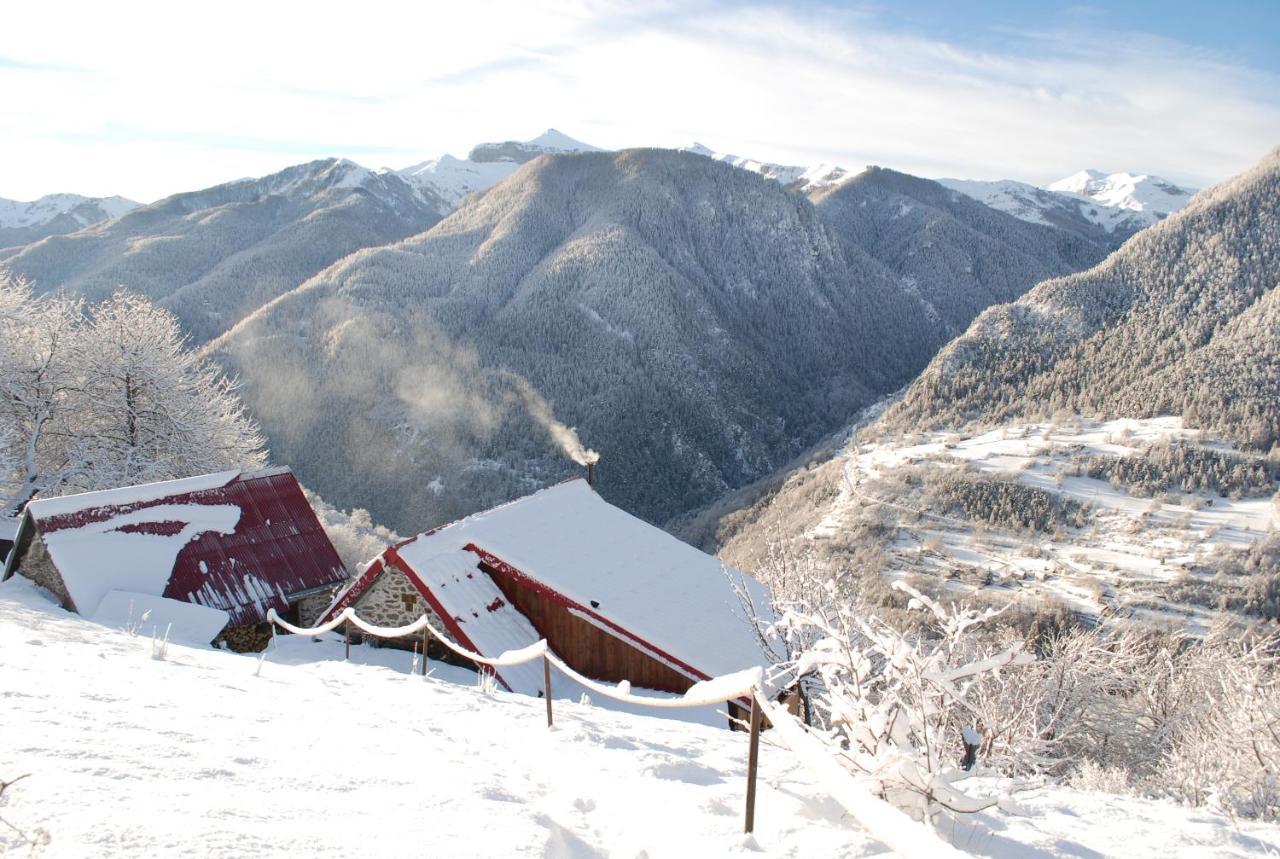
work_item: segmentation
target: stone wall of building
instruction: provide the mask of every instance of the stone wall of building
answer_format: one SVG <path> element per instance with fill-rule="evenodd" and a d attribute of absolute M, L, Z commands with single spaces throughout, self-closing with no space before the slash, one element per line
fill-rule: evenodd
<path fill-rule="evenodd" d="M 408 625 L 425 614 L 434 628 L 448 635 L 448 630 L 439 616 L 423 598 L 403 571 L 389 565 L 384 570 L 353 604 L 356 613 L 362 620 L 375 625 L 392 627 Z M 428 650 L 431 659 L 442 659 L 471 667 L 469 663 L 460 660 L 433 639 Z M 371 641 L 379 646 L 413 647 L 420 639 L 420 635 L 409 639 Z M 353 629 L 353 641 L 359 638 L 359 630 Z"/>
<path fill-rule="evenodd" d="M 310 627 L 315 625 L 324 611 L 331 604 L 336 593 L 337 587 L 332 590 L 305 597 L 296 603 L 297 615 L 297 626 Z"/>
<path fill-rule="evenodd" d="M 357 615 L 363 620 L 381 626 L 402 626 L 413 622 L 426 613 L 432 626 L 444 632 L 444 625 L 439 617 L 422 597 L 404 572 L 393 566 L 386 566 L 383 571 L 353 604 Z"/>
<path fill-rule="evenodd" d="M 54 564 L 40 535 L 35 533 L 25 554 L 21 559 L 18 572 L 50 592 L 59 600 L 63 607 L 69 610 L 77 610 L 72 601 L 60 574 Z"/>

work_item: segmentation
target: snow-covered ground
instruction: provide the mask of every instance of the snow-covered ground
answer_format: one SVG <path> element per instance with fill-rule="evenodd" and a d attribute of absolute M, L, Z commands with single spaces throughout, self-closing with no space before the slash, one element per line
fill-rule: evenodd
<path fill-rule="evenodd" d="M 910 443 L 873 443 L 852 447 L 842 454 L 844 477 L 838 497 L 810 535 L 818 540 L 836 535 L 847 519 L 869 503 L 912 516 L 926 514 L 904 529 L 894 546 L 898 568 L 903 572 L 944 573 L 964 566 L 990 573 L 995 587 L 1056 595 L 1078 611 L 1095 616 L 1123 609 L 1127 603 L 1140 603 L 1147 612 L 1151 605 L 1196 627 L 1209 623 L 1212 612 L 1198 605 L 1169 604 L 1143 586 L 1180 581 L 1197 564 L 1221 549 L 1246 549 L 1278 527 L 1278 508 L 1271 497 L 1222 498 L 1210 493 L 1177 493 L 1177 504 L 1132 495 L 1106 481 L 1077 476 L 1058 478 L 1076 455 L 1127 456 L 1154 442 L 1181 441 L 1228 449 L 1224 442 L 1200 439 L 1199 432 L 1183 428 L 1179 418 L 1165 417 L 1140 420 L 1080 421 L 1070 427 L 1020 423 L 970 437 L 937 432 Z M 1056 537 L 1004 533 L 997 529 L 976 529 L 972 522 L 918 510 L 874 493 L 874 481 L 903 466 L 934 461 L 945 468 L 948 461 L 963 461 L 983 472 L 1013 476 L 1019 481 L 1090 506 L 1091 524 Z M 1038 552 L 1027 553 L 1029 541 Z"/>
<path fill-rule="evenodd" d="M 352 662 L 343 662 L 340 639 L 283 638 L 265 658 L 173 645 L 156 660 L 151 639 L 103 627 L 62 611 L 22 578 L 0 584 L 0 780 L 30 772 L 0 798 L 0 817 L 27 833 L 48 832 L 45 856 L 455 856 L 628 857 L 753 855 L 811 857 L 869 856 L 883 854 L 767 733 L 763 741 L 756 835 L 742 835 L 746 735 L 677 721 L 631 715 L 557 699 L 554 729 L 546 728 L 542 700 L 476 689 L 470 672 L 437 664 L 427 680 L 409 673 L 409 653 L 354 647 Z M 1242 823 L 1170 804 L 1053 787 L 1018 796 L 1018 809 L 980 814 L 944 831 L 962 849 L 986 856 L 1242 856 L 1280 852 L 1280 827 Z M 0 851 L 26 856 L 30 848 L 15 831 L 0 825 Z"/>

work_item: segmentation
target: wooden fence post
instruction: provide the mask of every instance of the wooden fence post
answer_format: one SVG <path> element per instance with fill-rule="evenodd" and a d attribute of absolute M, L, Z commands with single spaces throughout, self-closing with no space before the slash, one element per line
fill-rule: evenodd
<path fill-rule="evenodd" d="M 350 655 L 350 627 L 351 625 L 350 620 L 344 621 L 344 642 L 345 652 L 344 659 L 349 661 Z"/>
<path fill-rule="evenodd" d="M 762 718 L 760 707 L 753 689 L 751 704 L 749 749 L 745 817 L 745 826 L 744 831 L 749 834 L 753 832 L 755 819 L 755 804 L 759 746 Z"/>
<path fill-rule="evenodd" d="M 544 696 L 546 700 L 546 714 L 548 727 L 553 726 L 552 700 L 551 699 L 552 691 L 551 682 L 550 663 L 548 658 L 544 653 Z"/>
<path fill-rule="evenodd" d="M 429 631 L 424 627 L 422 634 L 422 652 L 421 656 L 422 660 L 421 670 L 421 674 L 424 678 L 427 674 L 427 656 L 429 640 Z"/>

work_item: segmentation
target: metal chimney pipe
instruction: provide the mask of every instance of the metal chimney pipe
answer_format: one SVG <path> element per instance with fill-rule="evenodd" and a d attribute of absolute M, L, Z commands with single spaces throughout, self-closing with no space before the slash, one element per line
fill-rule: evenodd
<path fill-rule="evenodd" d="M 589 462 L 587 465 L 587 479 L 589 485 L 594 486 L 595 482 L 595 462 Z"/>

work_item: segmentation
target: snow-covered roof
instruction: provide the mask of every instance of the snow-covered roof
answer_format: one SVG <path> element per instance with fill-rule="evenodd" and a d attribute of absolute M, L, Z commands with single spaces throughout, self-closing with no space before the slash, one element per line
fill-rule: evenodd
<path fill-rule="evenodd" d="M 191 477 L 34 500 L 26 507 L 37 520 L 80 512 L 85 510 L 139 504 L 165 499 L 178 495 L 224 487 L 236 478 L 249 479 L 272 476 L 291 472 L 287 467 L 275 467 L 247 473 L 236 470 L 224 471 Z"/>
<path fill-rule="evenodd" d="M 420 552 L 411 554 L 413 560 L 401 557 L 413 567 L 414 572 L 448 611 L 476 652 L 493 655 L 526 648 L 542 638 L 524 615 L 508 603 L 494 581 L 479 568 L 480 558 L 472 552 L 459 549 L 426 557 Z M 510 690 L 536 696 L 541 689 L 543 681 L 540 661 L 503 667 L 496 672 Z"/>
<path fill-rule="evenodd" d="M 345 569 L 291 472 L 285 467 L 249 473 L 229 471 L 170 481 L 33 501 L 26 509 L 18 548 L 7 561 L 6 576 L 23 563 L 28 528 L 38 530 L 75 610 L 92 617 L 105 596 L 113 589 L 166 597 L 227 611 L 235 625 L 261 621 L 269 608 L 287 609 L 287 597 L 345 580 Z"/>
<path fill-rule="evenodd" d="M 426 584 L 438 575 L 432 569 L 470 545 L 497 557 L 524 574 L 669 655 L 712 677 L 764 663 L 764 657 L 731 579 L 746 586 L 760 612 L 769 611 L 766 586 L 603 500 L 584 480 L 572 480 L 417 537 L 395 548 L 398 554 Z M 448 612 L 471 612 L 472 594 L 432 587 Z"/>

